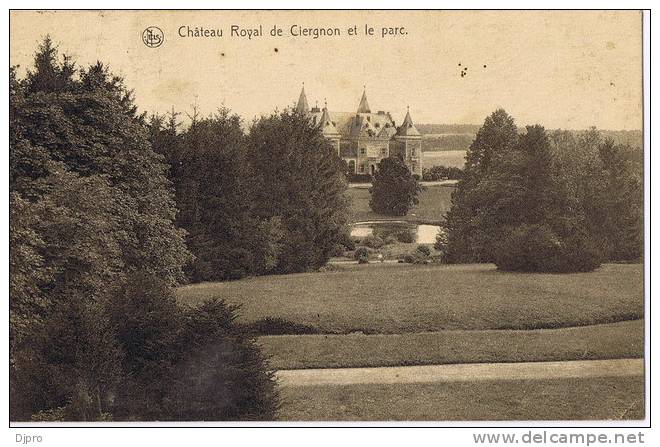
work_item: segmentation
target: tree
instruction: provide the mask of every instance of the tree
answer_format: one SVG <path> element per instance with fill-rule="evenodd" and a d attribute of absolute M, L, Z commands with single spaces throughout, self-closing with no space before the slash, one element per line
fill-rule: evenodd
<path fill-rule="evenodd" d="M 446 239 L 444 258 L 447 262 L 487 262 L 491 260 L 487 247 L 491 236 L 482 231 L 481 224 L 473 217 L 479 214 L 477 208 L 485 203 L 480 196 L 473 191 L 491 169 L 491 164 L 504 154 L 515 150 L 518 143 L 518 135 L 514 120 L 503 109 L 498 109 L 485 120 L 483 125 L 479 130 L 467 153 L 463 177 L 458 183 L 452 195 L 451 207 L 446 216 L 444 227 L 446 234 Z"/>
<path fill-rule="evenodd" d="M 344 193 L 347 186 L 339 157 L 317 127 L 304 117 L 289 111 L 262 118 L 252 124 L 248 137 L 249 170 L 254 189 L 254 214 L 260 221 L 278 222 L 280 226 L 273 231 L 282 236 L 276 243 L 279 248 L 279 255 L 273 271 L 279 273 L 290 273 L 319 268 L 327 262 L 334 247 L 342 241 L 347 230 L 348 214 L 348 203 Z"/>
<path fill-rule="evenodd" d="M 553 144 L 542 126 L 527 126 L 525 134 L 517 135 L 512 119 L 497 111 L 484 124 L 473 144 L 467 158 L 465 176 L 452 196 L 452 207 L 447 216 L 446 228 L 447 232 L 437 246 L 445 252 L 445 258 L 450 262 L 495 262 L 500 269 L 511 270 L 566 272 L 592 270 L 600 265 L 607 239 L 599 229 L 611 211 L 604 207 L 603 194 L 604 182 L 602 165 L 596 157 L 600 136 L 594 132 L 583 133 L 577 145 L 573 136 L 559 133 L 553 135 Z M 568 145 L 583 146 L 583 150 L 576 150 Z M 558 140 L 561 148 L 552 147 Z"/>
<path fill-rule="evenodd" d="M 381 160 L 375 173 L 372 185 L 370 189 L 371 196 L 369 204 L 372 210 L 376 213 L 393 216 L 405 216 L 411 207 L 418 204 L 418 194 L 422 188 L 416 178 L 412 176 L 406 165 L 398 157 L 389 157 Z"/>
<path fill-rule="evenodd" d="M 96 420 L 105 418 L 116 386 L 122 376 L 122 349 L 107 316 L 114 290 L 110 285 L 122 284 L 130 273 L 141 271 L 160 277 L 171 287 L 183 278 L 182 266 L 189 257 L 181 231 L 172 226 L 175 213 L 173 198 L 162 158 L 151 149 L 142 117 L 137 115 L 129 91 L 99 63 L 86 70 L 76 70 L 68 57 L 59 62 L 55 46 L 46 38 L 35 56 L 35 69 L 24 79 L 17 78 L 15 69 L 10 70 L 10 188 L 12 207 L 10 242 L 12 250 L 11 269 L 11 364 L 12 420 L 49 417 L 56 413 L 69 420 Z"/>
<path fill-rule="evenodd" d="M 643 257 L 644 243 L 643 169 L 641 173 L 633 162 L 628 160 L 627 156 L 633 149 L 615 144 L 610 140 L 606 140 L 599 148 L 599 157 L 603 165 L 605 176 L 605 186 L 603 192 L 603 206 L 605 210 L 605 219 L 599 221 L 601 231 L 607 242 L 606 255 L 608 259 L 617 260 L 636 260 Z"/>

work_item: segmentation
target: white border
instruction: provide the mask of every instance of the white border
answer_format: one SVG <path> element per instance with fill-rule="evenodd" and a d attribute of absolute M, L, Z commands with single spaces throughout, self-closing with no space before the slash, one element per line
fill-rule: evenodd
<path fill-rule="evenodd" d="M 336 446 L 338 442 L 353 444 L 379 444 L 398 445 L 407 444 L 414 440 L 444 445 L 473 445 L 471 433 L 488 431 L 526 433 L 530 428 L 540 426 L 562 428 L 568 432 L 571 427 L 591 426 L 601 428 L 575 430 L 579 432 L 610 433 L 613 425 L 632 427 L 622 432 L 636 433 L 641 430 L 632 428 L 648 425 L 648 421 L 615 423 L 607 422 L 521 422 L 507 421 L 503 422 L 371 423 L 365 422 L 349 423 L 176 423 L 177 428 L 161 428 L 172 424 L 133 424 L 137 427 L 162 427 L 148 430 L 110 428 L 114 426 L 126 426 L 126 423 L 84 424 L 90 428 L 64 428 L 72 425 L 78 427 L 82 424 L 60 424 L 61 428 L 18 428 L 5 429 L 10 442 L 15 442 L 15 433 L 40 434 L 44 437 L 43 443 L 58 445 L 88 445 L 91 439 L 97 445 L 116 445 L 121 442 L 131 445 L 157 442 L 161 445 L 188 445 L 198 442 L 232 445 L 241 445 L 253 441 L 268 444 L 306 445 L 310 443 Z M 197 0 L 184 2 L 170 0 L 156 1 L 102 1 L 94 3 L 68 0 L 51 3 L 27 1 L 9 1 L 9 7 L 17 8 L 80 9 L 91 8 L 113 9 L 126 8 L 188 9 L 221 8 L 254 9 L 303 9 L 323 6 L 323 2 L 281 1 L 276 3 L 252 0 L 211 3 Z M 328 9 L 369 8 L 452 9 L 485 8 L 524 9 L 531 8 L 577 8 L 594 9 L 617 8 L 651 8 L 651 2 L 636 2 L 632 4 L 612 1 L 586 2 L 561 0 L 536 2 L 504 1 L 493 3 L 481 1 L 445 2 L 438 4 L 426 1 L 411 0 L 404 2 L 335 0 L 327 4 Z M 644 12 L 644 94 L 645 166 L 650 166 L 650 91 L 651 79 L 649 70 L 651 37 L 647 25 L 650 20 L 651 12 Z M 237 430 L 192 430 L 184 428 L 202 425 L 209 427 L 242 427 L 246 426 L 283 427 L 297 426 L 314 427 L 384 427 L 410 427 L 406 430 L 372 429 L 331 430 L 327 429 L 288 429 L 264 430 L 257 428 Z M 4 303 L 2 323 L 4 334 L 8 334 L 8 295 L 8 243 L 3 239 L 3 261 L 6 282 L 3 290 Z M 645 187 L 647 258 L 650 254 L 650 169 L 645 173 Z M 2 126 L 2 140 L 6 155 L 3 159 L 3 188 L 8 186 L 8 167 L 7 128 Z M 0 417 L 8 422 L 7 368 L 2 368 L 4 406 Z M 6 189 L 0 202 L 7 218 L 2 221 L 4 235 L 8 234 L 8 195 Z M 9 61 L 7 31 L 0 46 L 5 61 Z M 647 288 L 651 277 L 657 270 L 647 260 L 645 275 Z M 505 427 L 514 425 L 522 428 L 490 430 L 472 429 L 468 427 Z M 657 438 L 654 431 L 643 429 L 648 443 Z M 430 431 L 412 427 L 432 426 L 444 428 Z M 8 359 L 7 343 L 3 343 L 1 355 Z M 3 123 L 8 123 L 7 108 L 2 107 Z M 8 8 L 3 13 L 4 24 L 8 24 Z M 655 345 L 660 346 L 656 329 L 653 335 Z M 650 328 L 650 319 L 646 318 L 647 341 Z M 646 347 L 647 369 L 650 350 L 648 342 Z M 9 84 L 6 70 L 3 74 L 5 85 Z M 660 304 L 655 304 L 654 317 Z M 647 310 L 650 298 L 647 290 Z M 649 403 L 651 399 L 647 397 L 647 416 Z M 656 367 L 652 377 L 658 376 Z M 647 386 L 651 378 L 647 373 Z M 656 389 L 660 386 L 655 379 Z"/>

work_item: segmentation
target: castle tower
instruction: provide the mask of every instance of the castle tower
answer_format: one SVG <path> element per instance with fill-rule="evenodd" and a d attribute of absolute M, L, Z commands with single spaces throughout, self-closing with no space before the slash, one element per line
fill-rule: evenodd
<path fill-rule="evenodd" d="M 358 114 L 363 113 L 371 113 L 369 105 L 367 100 L 366 93 L 366 87 L 365 85 L 363 92 L 363 94 L 358 107 L 357 112 Z"/>
<path fill-rule="evenodd" d="M 319 126 L 321 130 L 324 137 L 329 140 L 332 145 L 336 148 L 337 154 L 339 157 L 340 153 L 340 144 L 341 136 L 332 120 L 327 107 L 327 102 L 325 102 L 321 117 L 319 121 Z"/>
<path fill-rule="evenodd" d="M 309 112 L 309 107 L 305 92 L 304 86 L 304 82 L 302 88 L 296 107 L 296 112 L 302 115 L 307 115 Z"/>
<path fill-rule="evenodd" d="M 407 113 L 402 124 L 397 130 L 395 137 L 398 156 L 401 157 L 410 170 L 412 174 L 418 174 L 421 178 L 423 169 L 422 160 L 421 135 L 414 125 L 408 108 Z"/>

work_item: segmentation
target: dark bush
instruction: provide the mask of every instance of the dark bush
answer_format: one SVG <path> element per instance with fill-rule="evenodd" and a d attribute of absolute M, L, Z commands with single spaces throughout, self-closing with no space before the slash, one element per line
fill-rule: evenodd
<path fill-rule="evenodd" d="M 384 245 L 389 245 L 394 244 L 398 242 L 398 240 L 396 236 L 392 234 L 391 234 L 384 238 Z"/>
<path fill-rule="evenodd" d="M 179 357 L 170 374 L 160 414 L 151 415 L 150 419 L 163 420 L 190 421 L 211 420 L 215 421 L 232 420 L 273 420 L 280 403 L 273 374 L 269 369 L 266 361 L 252 337 L 247 335 L 234 323 L 236 308 L 225 304 L 222 300 L 212 299 L 198 307 L 187 309 L 184 314 L 184 322 L 178 338 Z"/>
<path fill-rule="evenodd" d="M 346 250 L 351 251 L 355 249 L 355 242 L 348 232 L 344 233 L 346 234 L 343 234 L 339 242 Z"/>
<path fill-rule="evenodd" d="M 430 256 L 431 254 L 431 249 L 429 246 L 425 245 L 419 245 L 416 250 L 418 253 L 426 257 Z"/>
<path fill-rule="evenodd" d="M 537 272 L 551 272 L 560 273 L 592 271 L 600 265 L 601 257 L 594 242 L 590 239 L 586 233 L 577 232 L 566 238 L 559 238 L 551 229 L 544 225 L 522 225 L 512 231 L 510 235 L 500 242 L 495 253 L 495 263 L 499 269 L 510 271 Z"/>
<path fill-rule="evenodd" d="M 384 244 L 384 243 L 383 239 L 378 236 L 374 235 L 369 235 L 362 239 L 361 244 L 370 248 L 376 249 L 381 248 Z"/>
<path fill-rule="evenodd" d="M 350 183 L 369 183 L 373 180 L 372 179 L 371 175 L 367 174 L 350 174 L 346 177 Z"/>
<path fill-rule="evenodd" d="M 422 178 L 425 181 L 437 181 L 450 179 L 455 180 L 459 180 L 463 177 L 463 173 L 462 169 L 456 167 L 435 166 L 424 170 Z"/>
<path fill-rule="evenodd" d="M 355 250 L 354 255 L 355 260 L 356 260 L 361 264 L 368 263 L 369 261 L 369 251 L 366 247 L 360 246 Z"/>
<path fill-rule="evenodd" d="M 415 250 L 414 252 L 403 255 L 400 259 L 402 262 L 410 264 L 427 264 L 430 262 L 429 257 Z"/>
<path fill-rule="evenodd" d="M 282 335 L 293 334 L 297 335 L 308 334 L 317 334 L 321 332 L 318 329 L 312 326 L 293 322 L 280 318 L 275 318 L 267 317 L 251 323 L 243 325 L 243 330 L 248 333 L 255 336 L 278 335 Z"/>
<path fill-rule="evenodd" d="M 335 244 L 331 249 L 329 255 L 331 257 L 342 257 L 344 254 L 345 248 L 344 246 L 340 244 Z"/>
<path fill-rule="evenodd" d="M 415 240 L 414 236 L 412 232 L 407 230 L 402 230 L 398 232 L 397 231 L 396 236 L 397 240 L 402 243 L 413 243 Z"/>

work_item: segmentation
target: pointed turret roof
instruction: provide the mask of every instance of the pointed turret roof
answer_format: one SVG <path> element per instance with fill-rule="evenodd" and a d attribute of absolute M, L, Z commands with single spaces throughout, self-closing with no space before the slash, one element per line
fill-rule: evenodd
<path fill-rule="evenodd" d="M 323 111 L 322 115 L 319 121 L 319 125 L 324 136 L 340 136 L 335 125 L 332 121 L 329 112 L 327 108 L 327 103 L 326 101 Z"/>
<path fill-rule="evenodd" d="M 302 88 L 296 108 L 296 112 L 297 112 L 304 115 L 308 113 L 309 113 L 309 107 L 305 92 L 304 86 L 304 82 Z"/>
<path fill-rule="evenodd" d="M 402 136 L 421 136 L 421 135 L 414 125 L 408 107 L 407 113 L 401 126 L 398 128 L 397 135 Z"/>
<path fill-rule="evenodd" d="M 363 94 L 358 107 L 357 113 L 371 113 L 369 105 L 367 100 L 366 93 L 366 86 L 363 91 Z"/>

